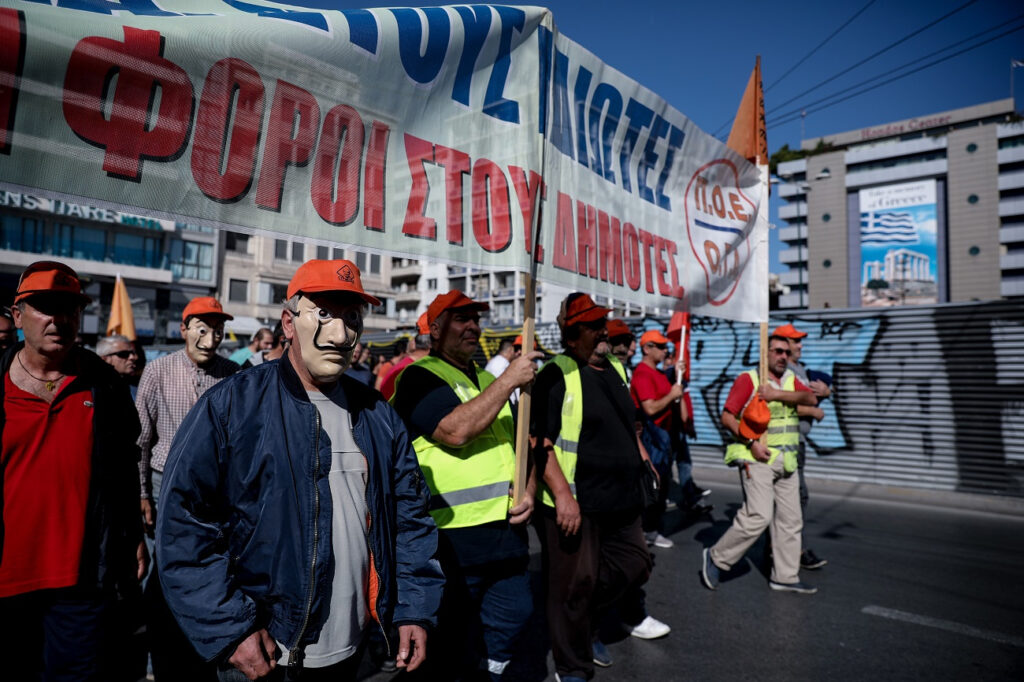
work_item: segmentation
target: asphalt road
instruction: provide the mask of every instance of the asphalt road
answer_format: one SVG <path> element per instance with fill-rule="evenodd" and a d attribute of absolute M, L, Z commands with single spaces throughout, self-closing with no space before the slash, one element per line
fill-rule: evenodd
<path fill-rule="evenodd" d="M 668 519 L 673 548 L 656 550 L 656 568 L 647 587 L 649 613 L 672 626 L 672 634 L 661 640 L 643 641 L 621 634 L 607 637 L 614 666 L 599 670 L 594 679 L 603 682 L 643 680 L 811 680 L 815 679 L 930 680 L 1024 680 L 1024 593 L 1019 580 L 1024 568 L 1024 516 L 1013 506 L 1005 514 L 950 508 L 939 495 L 926 504 L 816 492 L 812 481 L 812 499 L 806 522 L 806 543 L 829 562 L 822 570 L 802 572 L 802 579 L 820 588 L 816 596 L 771 592 L 761 565 L 761 541 L 722 581 L 716 593 L 704 589 L 698 578 L 701 548 L 712 543 L 725 531 L 741 501 L 739 484 L 731 477 L 700 481 L 715 490 L 708 500 L 716 507 L 709 518 L 685 519 L 676 511 Z M 543 619 L 537 614 L 523 644 L 523 653 L 504 678 L 534 682 L 554 679 L 552 663 L 546 649 Z M 367 678 L 376 682 L 404 677 L 378 673 Z"/>

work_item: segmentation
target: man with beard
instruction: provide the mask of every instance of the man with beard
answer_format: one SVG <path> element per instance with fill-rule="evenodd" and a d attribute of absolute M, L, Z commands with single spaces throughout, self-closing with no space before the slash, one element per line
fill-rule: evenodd
<path fill-rule="evenodd" d="M 768 352 L 769 375 L 767 384 L 761 386 L 757 370 L 750 370 L 738 376 L 729 393 L 721 418 L 722 423 L 737 439 L 726 449 L 725 464 L 739 467 L 739 476 L 744 495 L 744 502 L 730 527 L 714 546 L 704 549 L 701 570 L 702 583 L 710 590 L 717 589 L 721 571 L 730 569 L 745 553 L 769 525 L 773 552 L 773 565 L 769 585 L 774 590 L 810 594 L 817 592 L 815 588 L 799 580 L 802 520 L 797 471 L 797 452 L 799 440 L 798 406 L 815 406 L 814 394 L 787 367 L 790 355 L 789 340 L 773 334 L 769 339 Z M 766 402 L 771 415 L 752 416 L 755 394 Z M 765 442 L 758 440 L 767 432 Z"/>
<path fill-rule="evenodd" d="M 444 580 L 436 560 L 437 532 L 427 510 L 429 498 L 403 423 L 376 391 L 347 376 L 368 305 L 380 302 L 364 291 L 357 266 L 346 260 L 310 260 L 301 266 L 290 281 L 281 323 L 290 344 L 285 357 L 234 375 L 203 396 L 187 417 L 168 459 L 157 529 L 158 562 L 168 602 L 196 649 L 207 661 L 217 661 L 220 680 L 355 680 L 365 633 L 398 627 L 399 641 L 388 646 L 399 668 L 414 670 L 426 659 L 427 627 L 433 624 Z"/>
<path fill-rule="evenodd" d="M 579 682 L 593 678 L 595 661 L 608 666 L 612 661 L 596 638 L 597 625 L 608 607 L 627 594 L 631 594 L 647 581 L 653 565 L 641 527 L 642 498 L 641 479 L 649 460 L 637 433 L 637 414 L 620 361 L 611 354 L 607 340 L 606 317 L 610 310 L 596 305 L 589 295 L 576 292 L 564 299 L 558 319 L 564 352 L 547 363 L 538 376 L 534 397 L 532 434 L 536 439 L 537 467 L 543 476 L 539 532 L 544 550 L 548 589 L 547 612 L 553 658 L 558 676 L 564 682 Z M 620 604 L 620 617 L 631 630 L 648 619 L 641 599 L 627 598 Z"/>
<path fill-rule="evenodd" d="M 513 390 L 531 382 L 536 374 L 534 360 L 542 355 L 533 351 L 515 359 L 498 379 L 479 369 L 471 359 L 479 347 L 479 312 L 489 307 L 456 290 L 437 296 L 427 309 L 426 320 L 432 342 L 430 354 L 405 368 L 398 378 L 393 403 L 409 428 L 420 467 L 432 494 L 431 513 L 439 529 L 441 562 L 448 581 L 439 626 L 445 650 L 431 665 L 432 678 L 450 680 L 473 679 L 480 664 L 492 680 L 498 680 L 511 661 L 514 645 L 532 612 L 528 573 L 529 550 L 525 523 L 533 510 L 533 485 L 529 486 L 521 504 L 511 508 L 510 496 L 515 464 L 514 427 L 508 400 Z M 486 660 L 478 664 L 481 638 Z"/>
<path fill-rule="evenodd" d="M 114 613 L 118 597 L 137 591 L 146 560 L 137 503 L 138 418 L 126 386 L 99 357 L 75 344 L 83 306 L 89 302 L 74 271 L 63 263 L 44 261 L 31 264 L 22 274 L 14 301 L 13 320 L 26 339 L 0 355 L 0 591 L 0 637 L 11 652 L 3 666 L 5 680 L 117 680 L 127 633 L 118 633 Z"/>
<path fill-rule="evenodd" d="M 184 309 L 180 329 L 186 347 L 150 362 L 143 371 L 136 397 L 136 405 L 142 429 L 138 442 L 141 449 L 139 468 L 142 490 L 141 509 L 147 532 L 152 534 L 155 522 L 155 509 L 160 499 L 164 467 L 171 444 L 186 415 L 204 393 L 224 378 L 238 371 L 240 366 L 215 353 L 223 338 L 224 322 L 234 318 L 224 312 L 219 302 L 210 296 L 191 299 Z M 157 680 L 186 680 L 197 682 L 214 679 L 216 673 L 196 656 L 166 609 L 157 579 L 147 581 L 147 628 L 150 641 L 154 674 Z"/>

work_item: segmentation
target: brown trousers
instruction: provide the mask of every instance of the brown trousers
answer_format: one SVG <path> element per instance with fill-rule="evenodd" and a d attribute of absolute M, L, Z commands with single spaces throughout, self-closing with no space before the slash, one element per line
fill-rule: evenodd
<path fill-rule="evenodd" d="M 647 583 L 652 567 L 652 561 L 643 535 L 639 510 L 632 513 L 584 514 L 578 534 L 567 537 L 559 530 L 552 509 L 543 509 L 541 515 L 540 535 L 543 543 L 545 572 L 547 579 L 547 616 L 552 653 L 559 676 L 575 676 L 590 679 L 594 672 L 592 639 L 595 628 L 608 608 L 628 591 Z"/>

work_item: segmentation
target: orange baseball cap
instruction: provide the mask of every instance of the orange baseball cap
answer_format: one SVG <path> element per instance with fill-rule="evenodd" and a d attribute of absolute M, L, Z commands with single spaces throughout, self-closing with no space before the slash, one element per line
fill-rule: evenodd
<path fill-rule="evenodd" d="M 459 308 L 469 308 L 481 311 L 489 310 L 489 305 L 484 302 L 479 302 L 472 299 L 459 290 L 452 290 L 446 293 L 438 295 L 429 306 L 426 314 L 428 326 L 432 324 L 444 311 Z"/>
<path fill-rule="evenodd" d="M 221 305 L 214 297 L 196 297 L 189 301 L 182 314 L 182 322 L 185 323 L 189 317 L 196 316 L 218 316 L 228 320 L 234 319 L 232 315 L 225 313 Z"/>
<path fill-rule="evenodd" d="M 380 306 L 382 301 L 364 291 L 358 267 L 350 261 L 342 259 L 334 260 L 314 260 L 303 263 L 296 271 L 288 285 L 285 297 L 290 298 L 298 293 L 337 292 L 352 292 L 371 305 Z"/>
<path fill-rule="evenodd" d="M 561 318 L 560 322 L 565 328 L 577 324 L 604 319 L 611 312 L 610 308 L 598 306 L 588 294 L 575 292 L 563 300 Z"/>
<path fill-rule="evenodd" d="M 625 322 L 619 319 L 612 319 L 608 321 L 606 328 L 609 339 L 610 339 L 622 336 L 634 336 L 633 332 Z"/>
<path fill-rule="evenodd" d="M 523 339 L 522 334 L 518 334 L 515 338 L 513 342 L 513 347 L 518 346 L 521 348 L 523 345 Z M 536 337 L 534 337 L 534 341 L 530 350 L 537 349 Z"/>
<path fill-rule="evenodd" d="M 668 338 L 663 335 L 659 330 L 652 329 L 642 333 L 640 340 L 640 345 L 642 346 L 648 343 L 660 344 L 666 344 L 670 342 Z"/>
<path fill-rule="evenodd" d="M 805 332 L 802 332 L 796 329 L 790 322 L 786 324 L 778 327 L 773 331 L 771 335 L 776 336 L 780 336 L 789 339 L 801 339 L 809 335 Z"/>
<path fill-rule="evenodd" d="M 426 335 L 430 333 L 429 326 L 427 322 L 427 313 L 425 312 L 417 319 L 417 331 L 418 335 Z"/>
<path fill-rule="evenodd" d="M 67 295 L 75 299 L 83 305 L 90 303 L 92 299 L 82 293 L 80 280 L 76 272 L 68 266 L 62 263 L 54 261 L 38 261 L 28 266 L 20 277 L 14 303 L 17 303 L 34 295 L 46 293 Z"/>
<path fill-rule="evenodd" d="M 741 417 L 739 428 L 739 433 L 742 438 L 756 440 L 760 438 L 767 430 L 771 415 L 768 405 L 760 396 L 755 394 L 746 407 Z"/>

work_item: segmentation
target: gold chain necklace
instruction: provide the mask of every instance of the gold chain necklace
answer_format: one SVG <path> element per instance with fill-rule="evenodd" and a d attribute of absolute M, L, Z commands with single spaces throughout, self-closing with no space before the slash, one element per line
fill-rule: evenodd
<path fill-rule="evenodd" d="M 53 380 L 42 379 L 32 374 L 26 367 L 21 359 L 21 353 L 20 350 L 16 356 L 21 367 L 30 377 L 43 384 L 49 392 L 53 392 L 59 383 L 66 375 L 62 374 L 57 378 Z"/>

